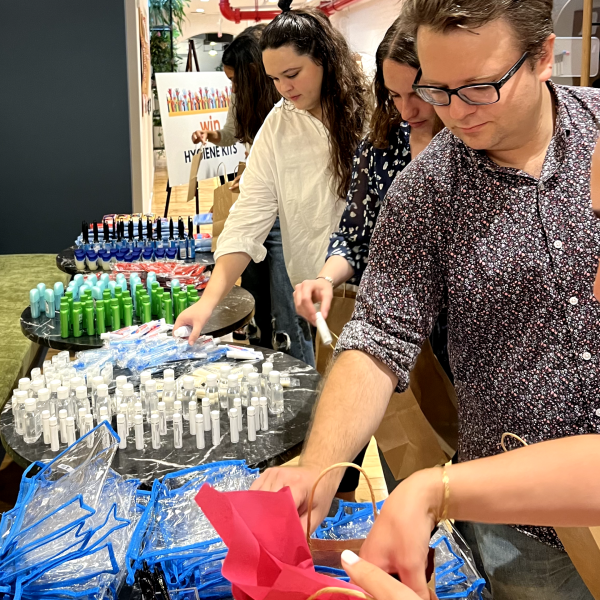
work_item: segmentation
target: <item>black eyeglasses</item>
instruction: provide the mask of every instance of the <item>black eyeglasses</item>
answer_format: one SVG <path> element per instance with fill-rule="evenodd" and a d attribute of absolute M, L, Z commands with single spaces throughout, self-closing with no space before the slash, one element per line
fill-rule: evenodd
<path fill-rule="evenodd" d="M 488 105 L 496 103 L 500 100 L 500 89 L 514 76 L 524 63 L 530 54 L 526 51 L 519 60 L 499 81 L 486 83 L 465 85 L 455 89 L 442 88 L 433 86 L 422 85 L 418 85 L 422 74 L 421 68 L 419 70 L 412 88 L 421 99 L 430 104 L 437 106 L 449 106 L 453 95 L 457 96 L 466 103 L 470 105 Z"/>

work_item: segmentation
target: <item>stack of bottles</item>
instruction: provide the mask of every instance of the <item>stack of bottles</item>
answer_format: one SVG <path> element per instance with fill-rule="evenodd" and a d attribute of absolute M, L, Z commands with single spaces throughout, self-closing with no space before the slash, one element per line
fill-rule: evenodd
<path fill-rule="evenodd" d="M 112 425 L 120 437 L 119 448 L 126 450 L 129 443 L 135 444 L 135 449 L 143 451 L 146 446 L 144 434 L 149 431 L 152 449 L 158 449 L 171 439 L 174 449 L 183 448 L 184 441 L 200 449 L 220 445 L 225 436 L 221 431 L 222 411 L 229 425 L 229 441 L 235 444 L 245 441 L 253 443 L 261 433 L 269 432 L 269 413 L 280 416 L 284 409 L 283 389 L 279 372 L 273 370 L 273 363 L 263 362 L 262 377 L 251 364 L 243 365 L 241 374 L 231 373 L 233 367 L 227 363 L 220 368 L 220 377 L 209 375 L 205 386 L 196 387 L 194 377 L 185 374 L 176 381 L 174 369 L 164 369 L 162 380 L 153 379 L 150 370 L 140 372 L 138 391 L 124 374 L 113 379 L 113 365 L 96 361 L 97 355 L 106 350 L 81 352 L 77 362 L 69 363 L 68 353 L 61 353 L 44 363 L 44 370 L 32 369 L 31 379 L 22 377 L 13 393 L 11 404 L 16 432 L 29 445 L 41 440 L 54 452 L 72 444 L 104 421 Z M 205 354 L 223 357 L 225 350 L 217 348 L 213 339 L 204 340 Z M 144 355 L 135 344 L 130 350 L 137 360 L 144 360 Z M 172 337 L 164 342 L 178 344 Z M 86 364 L 81 355 L 91 360 Z"/>
<path fill-rule="evenodd" d="M 116 598 L 126 576 L 126 556 L 133 533 L 143 514 L 145 506 L 140 505 L 142 498 L 148 501 L 150 495 L 138 492 L 139 480 L 127 480 L 111 469 L 118 441 L 111 428 L 104 422 L 47 464 L 35 463 L 24 473 L 18 500 L 14 509 L 3 514 L 0 524 L 0 589 L 3 598 L 14 600 L 56 600 L 76 597 L 82 600 L 98 600 Z"/>
<path fill-rule="evenodd" d="M 195 497 L 201 486 L 207 483 L 220 491 L 238 491 L 247 490 L 258 475 L 257 470 L 249 469 L 243 461 L 227 461 L 192 468 L 166 475 L 163 480 L 154 482 L 150 502 L 134 533 L 127 558 L 128 573 L 127 582 L 133 585 L 137 573 L 143 570 L 145 564 L 151 567 L 160 566 L 165 574 L 167 585 L 170 589 L 194 587 L 198 589 L 202 598 L 231 598 L 231 586 L 222 576 L 221 569 L 227 550 L 224 544 L 195 501 Z"/>
<path fill-rule="evenodd" d="M 127 223 L 127 233 L 125 221 L 112 219 L 112 225 L 104 219 L 101 233 L 97 223 L 92 223 L 91 227 L 86 222 L 82 222 L 82 232 L 76 241 L 75 258 L 77 270 L 88 269 L 94 271 L 98 269 L 110 270 L 111 263 L 127 262 L 174 260 L 195 260 L 196 251 L 210 251 L 211 237 L 207 234 L 196 237 L 192 218 L 188 216 L 187 229 L 183 218 L 179 217 L 176 237 L 174 221 L 170 218 L 168 231 L 163 226 L 163 221 L 159 218 L 154 221 L 148 217 L 145 226 L 141 217 L 137 222 L 131 218 Z"/>

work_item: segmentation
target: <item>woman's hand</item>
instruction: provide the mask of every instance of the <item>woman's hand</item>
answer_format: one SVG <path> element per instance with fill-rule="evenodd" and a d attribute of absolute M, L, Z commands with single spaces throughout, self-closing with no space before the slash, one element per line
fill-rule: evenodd
<path fill-rule="evenodd" d="M 175 331 L 182 326 L 188 326 L 192 327 L 192 332 L 189 337 L 188 341 L 190 345 L 194 344 L 200 335 L 202 330 L 206 324 L 212 313 L 212 311 L 203 303 L 201 299 L 190 307 L 185 310 L 178 316 L 173 329 Z"/>
<path fill-rule="evenodd" d="M 194 144 L 203 143 L 201 144 L 206 144 L 208 140 L 208 136 L 209 132 L 204 130 L 196 130 L 192 135 L 192 141 Z"/>
<path fill-rule="evenodd" d="M 243 174 L 238 174 L 232 181 L 229 189 L 233 191 L 235 191 L 239 190 L 239 183 L 241 179 L 242 175 Z"/>
<path fill-rule="evenodd" d="M 321 303 L 320 311 L 325 319 L 327 319 L 333 296 L 333 287 L 329 281 L 325 279 L 317 279 L 313 280 L 307 280 L 296 286 L 294 293 L 294 300 L 297 313 L 308 321 L 314 326 L 316 326 L 316 311 L 314 305 L 316 303 Z"/>
<path fill-rule="evenodd" d="M 414 593 L 411 589 L 376 566 L 364 560 L 360 559 L 357 555 L 347 549 L 341 554 L 343 568 L 348 574 L 353 582 L 377 600 L 418 600 L 422 597 Z M 427 598 L 436 598 L 432 592 Z"/>
<path fill-rule="evenodd" d="M 397 573 L 404 584 L 414 591 L 417 597 L 423 600 L 430 600 L 430 591 L 427 584 L 426 571 L 431 534 L 436 524 L 443 500 L 442 472 L 438 467 L 418 472 L 403 481 L 389 497 L 384 504 L 381 512 L 361 549 L 361 558 L 388 573 Z"/>

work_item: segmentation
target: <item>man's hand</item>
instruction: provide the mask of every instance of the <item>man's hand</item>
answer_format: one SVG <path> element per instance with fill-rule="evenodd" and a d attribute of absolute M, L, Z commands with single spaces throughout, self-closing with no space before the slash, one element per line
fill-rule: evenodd
<path fill-rule="evenodd" d="M 317 279 L 313 280 L 307 280 L 295 286 L 294 299 L 297 313 L 308 321 L 314 326 L 316 326 L 316 311 L 314 305 L 316 303 L 321 303 L 320 311 L 324 318 L 327 319 L 333 296 L 333 287 L 329 281 L 325 279 Z"/>
<path fill-rule="evenodd" d="M 435 526 L 443 498 L 443 487 L 441 469 L 435 468 L 416 473 L 401 483 L 385 502 L 381 512 L 361 549 L 361 558 L 389 573 L 397 573 L 404 584 L 414 591 L 418 598 L 429 600 L 430 594 L 426 578 L 426 570 L 431 534 Z"/>
<path fill-rule="evenodd" d="M 239 190 L 239 183 L 241 179 L 242 175 L 243 174 L 238 174 L 232 181 L 229 189 L 233 191 L 235 191 Z"/>
<path fill-rule="evenodd" d="M 306 466 L 293 466 L 291 467 L 277 467 L 266 470 L 252 485 L 250 489 L 276 492 L 289 486 L 304 529 L 306 528 L 308 502 L 312 488 L 321 472 L 321 468 Z M 326 475 L 320 482 L 315 493 L 311 515 L 311 533 L 315 530 L 327 515 L 339 483 L 339 477 L 344 474 L 342 469 L 338 474 L 334 472 Z"/>
<path fill-rule="evenodd" d="M 357 555 L 347 549 L 341 554 L 343 568 L 348 574 L 353 582 L 377 600 L 418 600 L 421 598 L 405 585 L 397 580 L 381 569 L 365 560 L 360 559 Z M 427 600 L 436 598 L 431 592 L 427 597 Z"/>

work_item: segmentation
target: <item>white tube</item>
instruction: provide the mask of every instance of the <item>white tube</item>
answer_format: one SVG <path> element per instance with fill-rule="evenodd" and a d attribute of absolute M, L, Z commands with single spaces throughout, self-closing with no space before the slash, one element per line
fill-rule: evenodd
<path fill-rule="evenodd" d="M 135 440 L 136 450 L 144 450 L 144 439 L 143 420 L 143 416 L 140 414 L 136 414 L 134 418 Z"/>
<path fill-rule="evenodd" d="M 166 435 L 167 433 L 166 410 L 165 402 L 158 402 L 159 425 L 159 431 L 161 436 Z"/>
<path fill-rule="evenodd" d="M 330 345 L 332 342 L 332 338 L 327 324 L 320 311 L 316 312 L 316 324 L 318 332 L 324 345 Z"/>
<path fill-rule="evenodd" d="M 50 424 L 51 442 L 51 450 L 54 452 L 58 452 L 60 447 L 59 441 L 59 437 L 58 424 L 56 417 L 51 417 L 49 420 Z"/>
<path fill-rule="evenodd" d="M 85 424 L 86 434 L 93 430 L 94 426 L 94 420 L 92 414 L 87 414 L 85 417 Z M 94 444 L 94 436 L 90 435 L 86 439 L 88 448 L 92 448 Z"/>
<path fill-rule="evenodd" d="M 177 412 L 173 414 L 173 420 L 174 442 L 174 447 L 177 449 L 182 448 L 182 436 L 183 432 L 182 415 Z"/>
<path fill-rule="evenodd" d="M 67 442 L 67 427 L 66 420 L 68 416 L 68 411 L 62 408 L 59 412 L 59 423 L 60 439 L 61 443 L 66 444 Z"/>
<path fill-rule="evenodd" d="M 75 443 L 76 439 L 75 432 L 75 422 L 73 417 L 67 417 L 66 421 L 67 437 L 67 441 L 68 447 Z"/>
<path fill-rule="evenodd" d="M 122 412 L 117 415 L 117 433 L 120 439 L 119 445 L 119 449 L 127 449 L 127 428 L 126 417 Z"/>
<path fill-rule="evenodd" d="M 50 416 L 50 411 L 44 410 L 42 413 L 42 422 L 43 436 L 43 440 L 45 445 L 51 444 Z"/>
<path fill-rule="evenodd" d="M 211 423 L 212 415 L 210 408 L 210 400 L 207 398 L 202 398 L 202 411 L 204 422 L 204 431 L 211 431 Z M 212 411 L 212 412 L 217 412 L 218 415 L 218 411 Z"/>
<path fill-rule="evenodd" d="M 237 420 L 238 432 L 243 430 L 242 429 L 242 408 L 241 399 L 239 398 L 235 398 L 234 401 L 234 407 L 232 407 L 237 409 Z"/>
<path fill-rule="evenodd" d="M 152 447 L 154 449 L 159 449 L 161 445 L 160 432 L 159 430 L 160 426 L 159 422 L 160 418 L 158 413 L 153 413 L 151 416 L 151 425 Z"/>
<path fill-rule="evenodd" d="M 238 415 L 238 408 L 233 408 L 229 410 L 230 434 L 230 438 L 232 443 L 239 443 Z"/>
<path fill-rule="evenodd" d="M 250 406 L 247 410 L 248 442 L 254 442 L 256 439 L 256 428 L 255 424 L 256 410 L 254 406 Z"/>
<path fill-rule="evenodd" d="M 268 406 L 266 397 L 261 397 L 259 401 L 260 407 L 260 411 L 261 415 L 260 420 L 261 427 L 260 427 L 262 431 L 268 431 L 269 426 L 268 425 Z"/>
<path fill-rule="evenodd" d="M 255 431 L 259 431 L 260 429 L 260 411 L 259 398 L 255 397 L 251 397 L 251 407 L 255 408 L 254 414 L 255 426 L 254 424 L 255 430 Z"/>
<path fill-rule="evenodd" d="M 195 416 L 195 429 L 196 441 L 197 449 L 205 449 L 205 438 L 204 419 L 202 414 L 197 413 Z M 191 413 L 190 415 L 190 423 L 191 421 Z"/>
<path fill-rule="evenodd" d="M 197 401 L 189 401 L 189 421 L 190 435 L 196 435 L 196 422 L 195 418 L 197 413 Z"/>
<path fill-rule="evenodd" d="M 210 415 L 211 419 L 212 429 L 212 438 L 213 446 L 217 446 L 220 445 L 220 415 L 219 411 L 211 411 Z"/>

